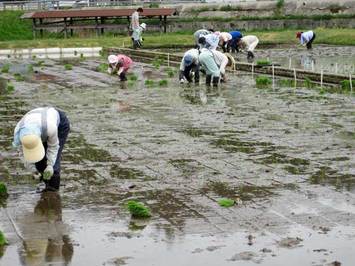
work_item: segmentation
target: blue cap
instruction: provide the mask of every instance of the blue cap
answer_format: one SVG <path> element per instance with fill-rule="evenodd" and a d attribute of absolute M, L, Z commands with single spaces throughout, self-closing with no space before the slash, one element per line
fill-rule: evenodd
<path fill-rule="evenodd" d="M 191 65 L 193 61 L 193 57 L 189 54 L 188 53 L 185 57 L 184 55 L 184 64 L 187 66 Z"/>

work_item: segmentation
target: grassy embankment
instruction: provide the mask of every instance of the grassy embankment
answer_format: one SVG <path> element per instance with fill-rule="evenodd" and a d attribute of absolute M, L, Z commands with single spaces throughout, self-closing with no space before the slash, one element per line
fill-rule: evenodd
<path fill-rule="evenodd" d="M 33 39 L 31 22 L 28 20 L 23 20 L 19 18 L 23 12 L 19 11 L 4 11 L 0 13 L 0 49 L 15 48 L 33 48 L 56 47 L 89 47 L 100 46 L 105 47 L 130 46 L 131 42 L 130 37 L 122 35 L 115 36 L 109 35 L 101 37 L 94 37 L 84 38 L 76 37 L 65 39 L 59 36 L 45 34 L 44 39 Z M 161 34 L 157 33 L 144 33 L 144 46 L 145 48 L 161 46 L 172 47 L 182 45 L 193 45 L 193 41 L 192 32 L 174 33 Z M 317 36 L 314 44 L 349 45 L 355 45 L 355 29 L 329 29 L 319 28 L 315 29 Z M 260 44 L 297 44 L 298 42 L 295 36 L 296 30 L 292 29 L 265 31 L 265 30 L 245 32 L 243 33 L 257 35 L 260 40 Z M 308 30 L 306 29 L 298 29 L 301 30 Z"/>

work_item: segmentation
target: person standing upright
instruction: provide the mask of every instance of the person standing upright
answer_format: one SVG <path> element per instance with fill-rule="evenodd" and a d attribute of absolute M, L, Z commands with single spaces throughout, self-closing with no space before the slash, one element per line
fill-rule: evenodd
<path fill-rule="evenodd" d="M 143 9 L 141 7 L 136 10 L 136 11 L 132 13 L 131 17 L 131 21 L 130 30 L 133 31 L 139 28 L 140 24 L 139 21 L 139 17 L 142 12 L 143 14 Z"/>

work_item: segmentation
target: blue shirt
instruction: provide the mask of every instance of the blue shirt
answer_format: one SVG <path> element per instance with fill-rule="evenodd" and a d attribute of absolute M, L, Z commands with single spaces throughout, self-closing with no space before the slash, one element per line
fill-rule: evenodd
<path fill-rule="evenodd" d="M 230 31 L 232 32 L 228 32 L 232 35 L 232 39 L 239 39 L 243 37 L 242 33 L 238 31 Z"/>

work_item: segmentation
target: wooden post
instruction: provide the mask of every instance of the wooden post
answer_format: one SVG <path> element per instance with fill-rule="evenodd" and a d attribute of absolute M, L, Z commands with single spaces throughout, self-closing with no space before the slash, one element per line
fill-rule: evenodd
<path fill-rule="evenodd" d="M 40 36 L 42 39 L 43 35 L 43 29 L 41 28 L 40 31 Z M 40 25 L 41 26 L 43 25 L 43 19 L 41 18 L 39 19 Z"/>
<path fill-rule="evenodd" d="M 167 20 L 167 16 L 165 14 L 164 19 L 164 33 L 166 33 Z"/>
<path fill-rule="evenodd" d="M 67 38 L 67 18 L 64 18 L 64 37 Z"/>
<path fill-rule="evenodd" d="M 101 35 L 104 35 L 104 30 L 105 18 L 103 17 L 101 17 L 100 21 L 101 19 L 101 27 L 102 25 L 101 31 Z"/>
<path fill-rule="evenodd" d="M 74 25 L 73 24 L 73 19 L 71 16 L 70 21 L 70 26 Z M 73 30 L 71 27 L 70 32 L 70 36 L 73 37 Z"/>
<path fill-rule="evenodd" d="M 32 28 L 33 32 L 33 37 L 35 40 L 36 36 L 36 20 L 37 19 L 33 18 L 33 24 Z"/>
<path fill-rule="evenodd" d="M 160 28 L 160 32 L 162 32 L 162 16 L 159 16 L 159 20 L 160 20 L 159 24 Z"/>
<path fill-rule="evenodd" d="M 95 17 L 96 29 L 96 35 L 99 36 L 100 34 L 99 24 L 98 17 Z"/>
<path fill-rule="evenodd" d="M 131 31 L 130 26 L 131 22 L 130 21 L 130 16 L 127 16 L 128 24 L 128 34 L 130 34 L 130 29 Z"/>

